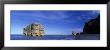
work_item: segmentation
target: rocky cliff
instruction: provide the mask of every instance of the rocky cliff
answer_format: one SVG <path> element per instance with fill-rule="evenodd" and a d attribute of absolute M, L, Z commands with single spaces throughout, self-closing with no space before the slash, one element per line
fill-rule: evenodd
<path fill-rule="evenodd" d="M 89 20 L 91 21 L 86 22 L 83 29 L 83 33 L 92 34 L 99 34 L 100 32 L 100 15 L 98 15 L 98 17 L 94 19 Z"/>

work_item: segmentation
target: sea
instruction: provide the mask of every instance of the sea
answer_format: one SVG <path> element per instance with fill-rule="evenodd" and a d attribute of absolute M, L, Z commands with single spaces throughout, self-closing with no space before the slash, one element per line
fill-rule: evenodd
<path fill-rule="evenodd" d="M 19 35 L 11 35 L 11 40 L 74 40 L 74 37 L 71 35 L 45 35 L 41 37 L 35 36 L 31 36 Z"/>
<path fill-rule="evenodd" d="M 45 35 L 41 37 L 36 36 L 32 36 L 18 35 L 13 35 L 9 36 L 11 37 L 11 40 L 100 40 L 100 34 L 83 34 L 81 35 L 75 36 L 75 37 L 72 35 Z"/>

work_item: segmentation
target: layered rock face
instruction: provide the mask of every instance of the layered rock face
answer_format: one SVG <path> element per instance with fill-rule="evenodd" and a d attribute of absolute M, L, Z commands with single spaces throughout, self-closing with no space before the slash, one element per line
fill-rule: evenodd
<path fill-rule="evenodd" d="M 40 24 L 33 23 L 29 25 L 23 29 L 23 31 L 24 35 L 31 36 L 42 36 L 44 33 L 43 25 L 42 27 Z"/>

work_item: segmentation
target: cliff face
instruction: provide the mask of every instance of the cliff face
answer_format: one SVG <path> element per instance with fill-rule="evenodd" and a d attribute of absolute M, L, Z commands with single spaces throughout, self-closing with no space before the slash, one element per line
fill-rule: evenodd
<path fill-rule="evenodd" d="M 99 34 L 100 32 L 100 15 L 98 15 L 98 17 L 94 19 L 92 19 L 86 23 L 85 24 L 84 28 L 83 29 L 83 33 L 92 34 Z"/>
<path fill-rule="evenodd" d="M 24 35 L 31 36 L 42 36 L 44 34 L 44 30 L 42 26 L 40 25 L 42 24 L 37 24 L 33 23 L 29 25 L 23 29 L 23 31 Z"/>

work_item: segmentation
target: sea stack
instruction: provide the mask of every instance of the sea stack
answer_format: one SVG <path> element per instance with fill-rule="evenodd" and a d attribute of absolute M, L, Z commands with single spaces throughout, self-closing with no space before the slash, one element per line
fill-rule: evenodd
<path fill-rule="evenodd" d="M 23 34 L 27 36 L 43 36 L 44 34 L 44 29 L 42 25 L 38 23 L 33 23 L 29 25 L 24 28 L 23 29 Z"/>

